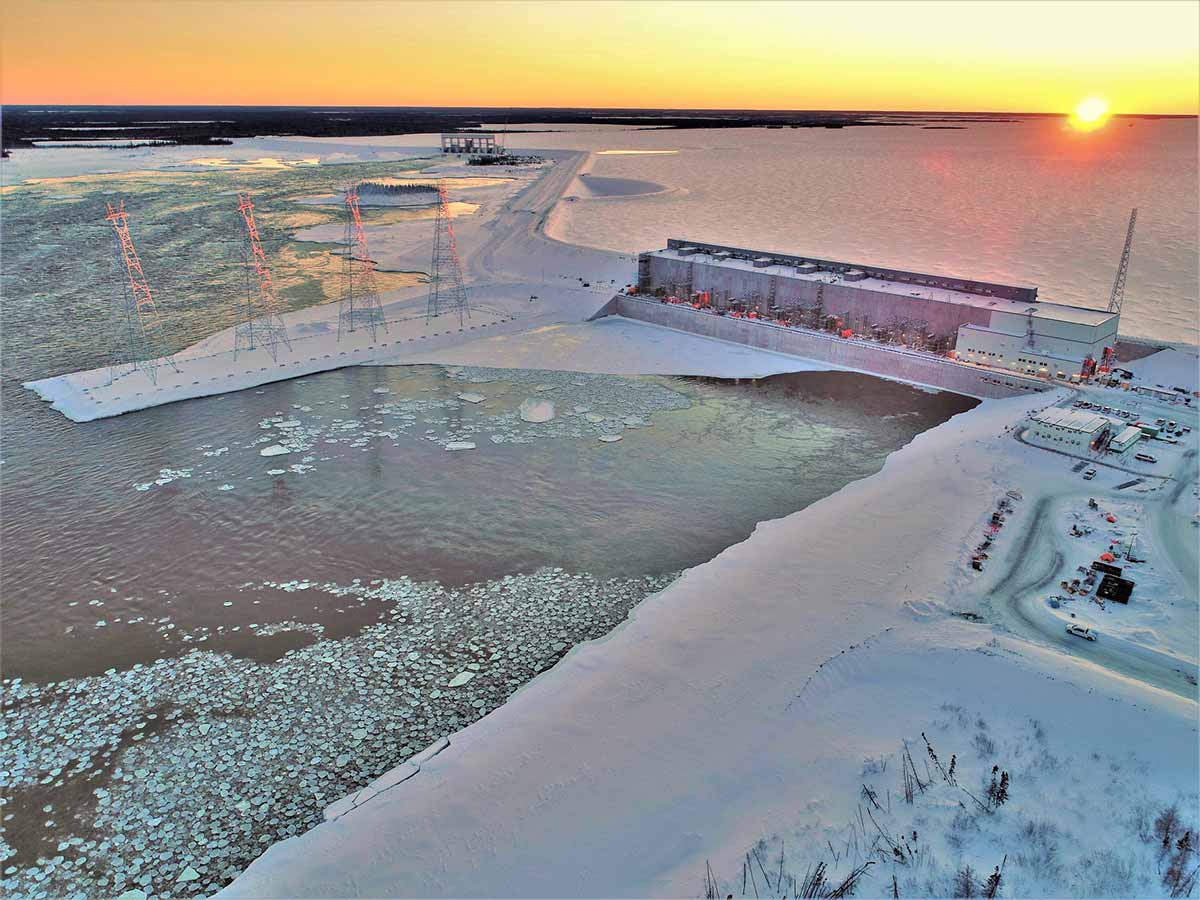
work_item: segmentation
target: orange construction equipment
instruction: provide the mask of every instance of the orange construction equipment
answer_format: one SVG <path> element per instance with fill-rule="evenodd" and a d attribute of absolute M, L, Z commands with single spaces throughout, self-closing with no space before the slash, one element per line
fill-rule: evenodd
<path fill-rule="evenodd" d="M 844 329 L 840 331 L 840 336 L 844 339 L 848 339 L 853 337 L 853 331 L 850 329 Z"/>
<path fill-rule="evenodd" d="M 1109 552 L 1105 552 L 1100 555 L 1099 560 L 1103 562 L 1110 563 L 1115 561 L 1115 555 Z"/>

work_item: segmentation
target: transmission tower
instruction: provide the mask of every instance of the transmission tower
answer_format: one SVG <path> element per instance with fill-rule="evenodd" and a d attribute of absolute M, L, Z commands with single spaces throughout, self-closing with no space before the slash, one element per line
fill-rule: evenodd
<path fill-rule="evenodd" d="M 339 340 L 344 331 L 352 333 L 364 325 L 370 329 L 373 342 L 376 338 L 377 330 L 381 326 L 386 333 L 387 327 L 374 278 L 376 263 L 370 256 L 361 216 L 357 187 L 351 186 L 346 193 L 347 218 L 345 234 L 346 252 L 344 262 L 345 290 L 339 305 L 338 336 Z"/>
<path fill-rule="evenodd" d="M 130 371 L 142 370 L 156 384 L 158 366 L 165 364 L 178 371 L 177 365 L 167 351 L 166 340 L 153 296 L 131 238 L 122 199 L 116 207 L 106 203 L 107 211 L 106 220 L 112 224 L 115 235 L 115 250 L 118 270 L 124 269 L 121 304 L 113 307 L 114 337 L 113 357 L 110 369 L 110 381 L 118 377 L 118 370 L 125 365 L 130 366 Z"/>
<path fill-rule="evenodd" d="M 461 326 L 469 315 L 468 299 L 460 264 L 452 222 L 448 211 L 447 194 L 444 179 L 438 182 L 438 205 L 435 226 L 434 241 L 427 309 L 427 319 L 438 316 L 444 307 L 452 307 L 457 310 Z"/>
<path fill-rule="evenodd" d="M 244 227 L 243 251 L 245 260 L 246 290 L 244 316 L 236 325 L 234 359 L 242 349 L 253 350 L 261 346 L 269 351 L 273 360 L 277 361 L 281 343 L 290 351 L 291 347 L 286 327 L 280 316 L 281 304 L 275 292 L 266 257 L 255 221 L 253 204 L 249 192 L 238 192 L 239 209 Z M 257 275 L 257 286 L 252 277 L 251 270 Z"/>
<path fill-rule="evenodd" d="M 1121 256 L 1119 265 L 1108 305 L 1108 312 L 1120 314 L 1124 296 L 1128 266 L 1137 214 L 1137 208 L 1133 208 L 1130 216 L 1126 238 Z"/>

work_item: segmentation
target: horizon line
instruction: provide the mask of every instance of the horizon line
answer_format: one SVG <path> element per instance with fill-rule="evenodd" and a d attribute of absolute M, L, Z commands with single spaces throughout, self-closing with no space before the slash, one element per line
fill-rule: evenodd
<path fill-rule="evenodd" d="M 0 111 L 6 108 L 87 109 L 169 109 L 174 108 L 247 109 L 414 110 L 463 111 L 504 111 L 515 112 L 552 111 L 557 112 L 740 113 L 895 115 L 972 115 L 1038 117 L 1059 117 L 1072 115 L 1070 110 L 1058 112 L 1039 112 L 1012 110 L 912 109 L 850 109 L 723 107 L 694 107 L 674 106 L 652 107 L 592 106 L 471 106 L 314 104 L 292 103 L 231 104 L 225 103 L 72 103 L 0 102 Z M 1116 112 L 1110 114 L 1109 118 L 1200 118 L 1200 111 L 1190 113 Z"/>

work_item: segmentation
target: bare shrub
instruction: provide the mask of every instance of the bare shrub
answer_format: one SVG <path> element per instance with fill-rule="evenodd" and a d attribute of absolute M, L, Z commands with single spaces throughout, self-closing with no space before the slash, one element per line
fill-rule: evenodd
<path fill-rule="evenodd" d="M 1178 809 L 1174 804 L 1163 809 L 1155 819 L 1153 835 L 1159 846 L 1160 857 L 1168 853 L 1180 827 Z"/>
<path fill-rule="evenodd" d="M 952 896 L 956 898 L 974 898 L 979 896 L 979 887 L 976 874 L 970 865 L 966 865 L 955 874 L 952 887 Z"/>
<path fill-rule="evenodd" d="M 987 760 L 993 758 L 996 752 L 995 742 L 986 734 L 982 730 L 974 735 L 973 744 L 976 752 L 980 759 Z"/>
<path fill-rule="evenodd" d="M 1136 864 L 1131 855 L 1120 855 L 1110 849 L 1082 857 L 1072 869 L 1080 880 L 1072 893 L 1090 897 L 1130 897 L 1145 896 L 1147 891 L 1139 889 Z"/>
<path fill-rule="evenodd" d="M 978 834 L 980 830 L 976 815 L 971 813 L 965 808 L 960 808 L 956 813 L 951 823 L 945 838 L 948 847 L 957 853 L 962 851 L 967 841 L 971 840 Z"/>
<path fill-rule="evenodd" d="M 1057 882 L 1062 875 L 1062 863 L 1059 857 L 1058 842 L 1060 835 L 1056 826 L 1050 823 L 1030 820 L 1026 822 L 1019 831 L 1020 840 L 1014 857 L 1017 864 L 1027 869 L 1038 873 L 1040 877 Z"/>

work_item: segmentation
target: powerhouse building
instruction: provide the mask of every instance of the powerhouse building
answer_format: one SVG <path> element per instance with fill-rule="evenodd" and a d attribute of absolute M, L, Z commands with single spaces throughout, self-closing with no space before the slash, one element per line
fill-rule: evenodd
<path fill-rule="evenodd" d="M 670 239 L 666 248 L 639 254 L 638 293 L 666 293 L 689 298 L 699 292 L 708 292 L 718 307 L 733 300 L 757 304 L 764 310 L 820 307 L 827 314 L 884 328 L 901 321 L 918 327 L 955 351 L 962 360 L 1023 373 L 1065 378 L 1079 373 L 1085 359 L 1102 360 L 1105 348 L 1115 347 L 1119 314 L 1040 301 L 1035 287 L 1010 285 L 717 245 Z"/>

